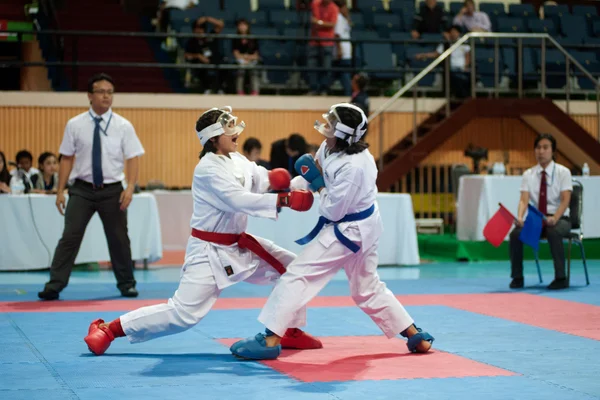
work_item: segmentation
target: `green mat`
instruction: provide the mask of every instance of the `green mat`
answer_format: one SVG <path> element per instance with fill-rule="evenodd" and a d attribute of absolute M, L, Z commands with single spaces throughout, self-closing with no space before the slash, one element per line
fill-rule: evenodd
<path fill-rule="evenodd" d="M 455 234 L 446 234 L 442 235 L 418 235 L 418 244 L 421 259 L 439 261 L 494 261 L 509 260 L 509 244 L 507 240 L 503 244 L 497 248 L 487 242 L 463 241 L 457 241 Z M 587 259 L 600 259 L 600 239 L 584 239 L 584 246 Z M 550 259 L 552 258 L 547 244 L 540 244 L 539 259 Z M 534 255 L 532 249 L 528 246 L 524 246 L 524 258 L 527 260 L 534 260 Z M 572 249 L 572 259 L 581 259 L 581 255 L 578 246 L 574 245 Z"/>

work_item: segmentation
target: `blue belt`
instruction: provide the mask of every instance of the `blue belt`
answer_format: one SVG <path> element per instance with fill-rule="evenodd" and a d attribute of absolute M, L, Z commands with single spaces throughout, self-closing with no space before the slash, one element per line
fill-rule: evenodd
<path fill-rule="evenodd" d="M 350 222 L 363 220 L 372 215 L 375 209 L 375 205 L 374 204 L 366 210 L 356 213 L 347 215 L 338 221 L 332 221 L 322 216 L 319 219 L 317 224 L 309 234 L 302 238 L 295 241 L 298 245 L 305 245 L 314 239 L 322 229 L 326 223 L 334 223 L 334 231 L 335 235 L 340 242 L 353 252 L 357 253 L 361 247 L 352 242 L 352 241 L 342 234 L 337 225 L 344 222 Z"/>

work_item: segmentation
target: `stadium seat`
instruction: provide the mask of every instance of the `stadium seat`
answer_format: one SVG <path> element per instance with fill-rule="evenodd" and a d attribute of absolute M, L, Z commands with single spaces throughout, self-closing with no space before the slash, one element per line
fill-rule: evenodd
<path fill-rule="evenodd" d="M 557 35 L 557 30 L 553 20 L 548 19 L 544 20 L 536 19 L 528 19 L 527 23 L 530 32 L 535 33 L 546 33 L 553 36 Z"/>
<path fill-rule="evenodd" d="M 268 26 L 268 16 L 266 12 L 264 11 L 257 11 L 251 13 L 247 16 L 245 17 L 249 22 L 251 26 L 252 27 L 264 27 Z"/>
<path fill-rule="evenodd" d="M 251 11 L 251 4 L 250 0 L 224 0 L 224 10 L 229 11 L 235 13 L 237 18 L 247 18 Z"/>
<path fill-rule="evenodd" d="M 298 13 L 296 11 L 280 10 L 273 10 L 269 12 L 271 22 L 275 27 L 281 31 L 285 28 L 296 27 L 300 26 L 301 24 Z"/>
<path fill-rule="evenodd" d="M 476 72 L 478 76 L 484 87 L 494 87 L 495 75 L 495 53 L 493 49 L 485 48 L 478 47 L 475 52 Z M 500 78 L 502 74 L 501 70 L 503 65 L 500 59 L 499 61 L 499 69 L 498 73 Z"/>
<path fill-rule="evenodd" d="M 560 21 L 563 16 L 570 15 L 569 7 L 565 3 L 560 5 L 550 6 L 544 6 L 544 13 L 545 19 L 552 19 L 557 27 L 560 25 Z"/>
<path fill-rule="evenodd" d="M 369 74 L 372 78 L 377 79 L 392 80 L 401 79 L 400 71 L 393 62 L 391 44 L 387 43 L 365 43 L 363 46 L 363 61 L 368 68 L 393 69 L 399 70 L 398 72 L 370 72 Z"/>
<path fill-rule="evenodd" d="M 350 17 L 352 30 L 365 30 L 366 28 L 364 17 L 361 13 L 357 12 L 350 13 Z"/>
<path fill-rule="evenodd" d="M 402 31 L 401 19 L 397 15 L 391 14 L 374 14 L 373 19 L 374 25 L 380 37 L 389 37 L 390 32 L 397 32 Z"/>
<path fill-rule="evenodd" d="M 595 6 L 578 5 L 574 5 L 572 10 L 572 14 L 578 16 L 582 16 L 589 20 L 593 18 L 598 16 L 597 9 Z"/>
<path fill-rule="evenodd" d="M 464 3 L 462 2 L 452 2 L 450 3 L 449 12 L 452 17 L 453 17 L 459 13 L 462 9 L 464 7 Z"/>
<path fill-rule="evenodd" d="M 526 19 L 533 18 L 537 18 L 533 4 L 509 4 L 509 15 L 512 17 L 524 18 Z"/>
<path fill-rule="evenodd" d="M 506 17 L 505 6 L 503 3 L 480 3 L 479 10 L 486 13 L 490 19 L 492 24 L 493 30 L 497 30 L 497 20 L 502 17 Z"/>
<path fill-rule="evenodd" d="M 566 67 L 566 60 L 565 56 L 561 51 L 554 49 L 550 49 L 546 51 L 546 57 L 545 64 L 547 76 L 546 77 L 546 86 L 551 89 L 562 89 L 566 83 L 565 71 Z M 541 70 L 541 66 L 542 62 L 541 57 L 541 51 L 534 49 L 533 51 L 537 70 Z"/>
<path fill-rule="evenodd" d="M 565 38 L 578 43 L 580 45 L 586 36 L 587 38 L 587 25 L 585 17 L 578 15 L 566 15 L 561 18 L 560 22 L 560 26 L 562 34 Z"/>
<path fill-rule="evenodd" d="M 575 59 L 593 76 L 597 77 L 600 72 L 600 64 L 596 53 L 589 51 L 582 51 L 580 52 L 576 51 L 572 53 L 572 54 Z M 572 69 L 577 77 L 578 83 L 580 88 L 586 90 L 595 90 L 597 85 L 593 82 L 586 76 L 576 67 Z"/>
<path fill-rule="evenodd" d="M 284 0 L 259 0 L 258 3 L 258 10 L 263 11 L 285 10 L 286 10 Z"/>
<path fill-rule="evenodd" d="M 279 66 L 293 66 L 294 62 L 293 55 L 289 47 L 273 44 L 262 46 L 261 47 L 260 51 L 261 59 L 264 65 Z M 266 72 L 267 79 L 269 83 L 282 85 L 287 83 L 290 78 L 290 74 L 289 71 L 283 70 L 272 70 Z"/>
<path fill-rule="evenodd" d="M 396 56 L 399 64 L 404 64 L 405 59 L 406 55 L 405 50 L 408 44 L 397 42 L 399 43 L 391 43 L 393 52 Z M 392 40 L 412 40 L 411 34 L 407 32 L 391 32 L 389 39 Z"/>

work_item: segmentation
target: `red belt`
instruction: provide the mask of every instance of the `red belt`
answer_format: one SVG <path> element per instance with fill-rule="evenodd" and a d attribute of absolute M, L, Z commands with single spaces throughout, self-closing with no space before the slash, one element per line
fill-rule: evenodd
<path fill-rule="evenodd" d="M 274 257 L 252 236 L 246 233 L 236 234 L 231 234 L 208 232 L 195 229 L 192 229 L 192 236 L 201 240 L 212 243 L 223 245 L 234 245 L 236 242 L 241 249 L 247 249 L 269 264 L 281 274 L 285 274 L 286 270 L 282 263 Z"/>

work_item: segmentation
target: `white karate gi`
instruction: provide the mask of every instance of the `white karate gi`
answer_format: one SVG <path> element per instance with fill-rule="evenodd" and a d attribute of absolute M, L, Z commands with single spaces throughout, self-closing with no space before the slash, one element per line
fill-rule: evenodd
<path fill-rule="evenodd" d="M 277 283 L 267 302 L 259 316 L 259 321 L 281 337 L 291 325 L 296 311 L 301 309 L 320 292 L 323 288 L 340 269 L 344 268 L 349 281 L 351 294 L 354 301 L 379 327 L 390 339 L 410 326 L 414 321 L 393 294 L 379 278 L 377 273 L 378 259 L 377 251 L 378 241 L 383 229 L 378 207 L 376 201 L 377 189 L 376 185 L 377 171 L 374 159 L 368 150 L 352 155 L 341 153 L 326 154 L 326 145 L 324 141 L 318 150 L 316 157 L 323 170 L 325 187 L 320 194 L 320 214 L 331 221 L 338 221 L 347 215 L 361 212 L 368 209 L 375 203 L 375 210 L 372 215 L 361 221 L 340 223 L 338 227 L 343 235 L 360 246 L 360 250 L 355 254 L 336 238 L 333 224 L 327 224 L 287 268 L 286 272 Z M 295 179 L 293 184 L 300 186 L 299 182 Z"/>
<path fill-rule="evenodd" d="M 245 280 L 257 284 L 272 284 L 281 276 L 273 267 L 248 250 L 239 248 L 237 244 L 229 246 L 214 244 L 190 236 L 187 246 L 178 289 L 166 304 L 144 307 L 126 314 L 120 318 L 122 327 L 130 342 L 135 343 L 187 330 L 199 322 L 211 309 L 223 289 L 237 282 Z M 273 219 L 277 218 L 277 194 L 264 193 L 269 188 L 268 172 L 238 153 L 230 153 L 231 158 L 208 153 L 200 161 L 195 169 L 192 187 L 194 205 L 191 227 L 201 231 L 238 234 L 246 231 L 248 215 Z M 277 246 L 273 242 L 255 236 L 262 246 L 286 267 L 295 259 L 295 254 Z M 305 326 L 306 308 L 302 308 L 292 319 L 294 327 Z M 225 266 L 233 269 L 233 275 L 228 276 Z"/>

